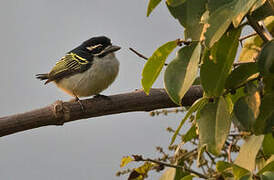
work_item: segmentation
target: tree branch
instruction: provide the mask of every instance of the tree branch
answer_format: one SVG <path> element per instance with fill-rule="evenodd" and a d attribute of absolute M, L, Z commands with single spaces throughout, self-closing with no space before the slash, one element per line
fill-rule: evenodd
<path fill-rule="evenodd" d="M 149 95 L 147 95 L 141 90 L 137 90 L 133 92 L 121 94 L 113 95 L 106 98 L 100 97 L 81 100 L 82 105 L 87 109 L 83 112 L 79 103 L 77 102 L 67 102 L 57 101 L 51 105 L 38 109 L 28 112 L 4 117 L 0 118 L 0 137 L 18 132 L 36 128 L 44 126 L 53 125 L 62 125 L 68 122 L 88 118 L 121 113 L 137 111 L 151 111 L 156 109 L 178 107 L 178 105 L 173 103 L 168 96 L 164 89 L 151 89 Z M 186 94 L 182 100 L 182 106 L 190 106 L 198 99 L 203 96 L 203 89 L 199 86 L 192 86 Z"/>

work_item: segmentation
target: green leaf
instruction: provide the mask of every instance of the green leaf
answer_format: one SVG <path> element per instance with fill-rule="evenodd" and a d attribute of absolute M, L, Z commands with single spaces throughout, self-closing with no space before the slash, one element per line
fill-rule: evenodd
<path fill-rule="evenodd" d="M 273 180 L 274 178 L 274 172 L 266 171 L 268 172 L 265 172 L 263 173 L 262 180 Z"/>
<path fill-rule="evenodd" d="M 261 101 L 260 100 L 260 95 L 255 86 L 256 85 L 250 84 L 249 88 L 251 89 L 246 91 L 254 91 L 247 95 L 238 99 L 234 106 L 234 114 L 237 119 L 238 122 L 236 123 L 242 131 L 251 131 L 255 122 L 255 121 L 259 114 L 259 109 Z"/>
<path fill-rule="evenodd" d="M 234 165 L 224 161 L 218 161 L 216 164 L 216 166 L 217 172 L 221 172 L 221 173 L 227 169 L 232 167 Z"/>
<path fill-rule="evenodd" d="M 249 61 L 255 60 L 255 59 L 258 55 L 259 51 L 260 52 L 263 42 L 259 35 L 257 35 L 253 37 L 246 39 L 240 54 L 239 59 L 240 62 Z M 269 32 L 274 36 L 274 16 L 270 16 L 264 20 L 264 24 L 265 24 Z"/>
<path fill-rule="evenodd" d="M 228 105 L 224 98 L 221 96 L 218 100 L 217 102 L 214 102 L 206 104 L 200 111 L 200 117 L 197 121 L 198 130 L 199 134 L 200 145 L 201 147 L 205 145 L 206 145 L 209 152 L 213 154 L 218 155 L 220 152 L 226 139 L 230 129 L 231 121 Z"/>
<path fill-rule="evenodd" d="M 240 179 L 241 180 L 253 180 L 252 175 L 249 174 L 249 175 L 242 176 Z"/>
<path fill-rule="evenodd" d="M 164 78 L 165 88 L 170 98 L 177 104 L 181 105 L 181 100 L 187 91 L 191 86 L 195 79 L 197 74 L 201 51 L 201 47 L 200 43 L 196 42 L 188 46 L 186 46 L 182 48 L 178 51 L 176 56 L 174 60 L 169 64 L 165 72 Z"/>
<path fill-rule="evenodd" d="M 147 8 L 147 18 L 151 13 L 161 1 L 162 0 L 150 0 Z"/>
<path fill-rule="evenodd" d="M 274 156 L 272 156 L 266 163 L 266 165 L 256 174 L 262 174 L 267 171 L 271 171 L 274 172 Z"/>
<path fill-rule="evenodd" d="M 207 96 L 212 97 L 218 97 L 223 93 L 226 79 L 228 76 L 231 70 L 234 59 L 235 58 L 238 46 L 238 39 L 241 32 L 241 28 L 237 29 L 233 29 L 225 34 L 219 41 L 219 42 L 214 45 L 211 50 L 206 50 L 206 51 L 203 57 L 203 62 L 200 73 L 202 86 Z"/>
<path fill-rule="evenodd" d="M 235 6 L 235 15 L 233 19 L 233 23 L 234 27 L 238 27 L 238 26 L 241 22 L 243 18 L 253 6 L 257 0 L 240 0 L 240 2 L 239 0 Z"/>
<path fill-rule="evenodd" d="M 250 11 L 250 13 L 254 13 L 252 12 L 254 11 L 261 7 L 266 1 L 267 0 L 257 0 L 257 1 L 253 6 Z"/>
<path fill-rule="evenodd" d="M 233 89 L 240 86 L 241 85 L 245 83 L 251 78 L 253 78 L 252 74 L 253 75 L 255 74 L 258 72 L 258 68 L 257 63 L 251 63 L 253 62 L 249 63 L 248 63 L 240 65 L 232 71 L 230 75 L 228 77 L 225 84 L 225 88 L 228 89 Z M 256 76 L 258 75 L 254 75 Z"/>
<path fill-rule="evenodd" d="M 173 136 L 172 135 L 172 139 L 170 144 L 171 146 L 174 142 L 181 128 L 185 122 L 191 115 L 193 113 L 200 109 L 208 100 L 207 98 L 201 98 L 197 100 L 196 100 L 189 109 L 185 116 L 176 130 Z"/>
<path fill-rule="evenodd" d="M 173 41 L 171 41 L 166 43 L 157 49 L 153 54 L 148 60 L 145 65 L 142 74 L 142 85 L 144 89 L 144 91 L 148 94 L 150 89 L 155 81 L 159 75 L 162 69 L 169 54 L 176 48 L 177 44 L 177 40 Z"/>
<path fill-rule="evenodd" d="M 203 21 L 207 24 L 205 24 L 205 27 L 207 27 L 205 34 L 205 43 L 207 47 L 211 48 L 214 44 L 216 42 L 220 39 L 227 30 L 232 21 L 233 21 L 234 26 L 237 27 L 245 15 L 252 7 L 256 1 L 256 0 L 234 0 L 226 1 L 228 0 L 223 0 L 221 1 L 226 3 L 217 2 L 220 0 L 211 0 L 211 3 L 209 3 L 209 16 Z"/>
<path fill-rule="evenodd" d="M 187 0 L 166 0 L 167 4 L 170 6 L 175 7 L 180 5 L 186 1 Z"/>
<path fill-rule="evenodd" d="M 220 39 L 227 30 L 229 26 L 231 23 L 233 16 L 233 2 L 231 2 L 223 5 L 213 12 L 210 15 L 205 26 L 206 27 L 207 27 L 205 34 L 204 33 L 205 39 L 205 43 L 207 47 L 211 48 L 214 44 L 216 42 Z"/>
<path fill-rule="evenodd" d="M 263 135 L 259 136 L 257 136 L 251 135 L 242 146 L 238 155 L 234 162 L 235 164 L 248 170 L 252 173 L 255 168 L 255 162 L 256 156 L 258 152 L 261 147 L 264 137 Z"/>
<path fill-rule="evenodd" d="M 263 148 L 263 151 L 265 155 L 273 155 L 274 153 L 274 139 L 272 134 L 270 133 L 268 134 L 266 134 L 264 138 L 263 145 L 262 144 Z"/>
<path fill-rule="evenodd" d="M 264 134 L 268 133 L 273 132 L 274 124 L 274 94 L 270 93 L 272 94 L 265 94 L 262 100 L 260 108 L 260 113 L 258 117 L 255 122 L 254 127 L 254 133 L 258 135 L 259 134 Z"/>
<path fill-rule="evenodd" d="M 192 180 L 194 178 L 192 177 L 196 177 L 192 175 L 188 175 L 184 177 L 179 180 Z"/>
<path fill-rule="evenodd" d="M 121 168 L 125 166 L 132 161 L 133 161 L 133 158 L 129 156 L 125 156 L 127 157 L 123 157 L 121 161 L 120 166 Z"/>
<path fill-rule="evenodd" d="M 186 143 L 187 142 L 199 136 L 198 135 L 196 132 L 196 127 L 194 123 L 189 130 L 188 129 L 187 133 L 185 133 L 182 137 L 182 142 Z"/>
<path fill-rule="evenodd" d="M 251 13 L 252 20 L 253 18 L 255 21 L 259 21 L 264 19 L 269 16 L 274 15 L 273 7 L 270 5 L 270 1 L 262 0 L 258 0 L 260 1 L 257 1 L 251 11 L 254 9 L 257 9 Z M 272 1 L 273 3 L 273 0 Z"/>
<path fill-rule="evenodd" d="M 187 0 L 187 1 L 180 5 L 175 7 L 173 7 L 168 4 L 167 5 L 168 8 L 173 17 L 179 21 L 181 25 L 185 28 L 184 34 L 185 39 L 191 38 L 194 41 L 200 41 L 202 36 L 203 26 L 204 26 L 201 22 L 201 18 L 206 9 L 207 0 Z"/>
<path fill-rule="evenodd" d="M 258 66 L 260 73 L 264 76 L 274 76 L 274 40 L 270 40 L 272 41 L 267 42 L 262 49 L 258 57 Z"/>
<path fill-rule="evenodd" d="M 244 168 L 241 167 L 234 164 L 233 167 L 233 171 L 234 179 L 237 180 L 241 180 L 239 179 L 243 180 L 241 178 L 245 176 L 248 178 L 249 178 L 250 174 L 250 172 Z"/>

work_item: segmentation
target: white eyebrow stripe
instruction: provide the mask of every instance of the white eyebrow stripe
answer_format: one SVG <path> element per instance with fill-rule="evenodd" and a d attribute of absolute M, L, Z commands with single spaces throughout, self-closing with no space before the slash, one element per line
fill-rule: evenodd
<path fill-rule="evenodd" d="M 92 50 L 97 48 L 103 46 L 102 44 L 98 44 L 98 45 L 91 46 L 89 47 L 85 47 L 89 50 L 92 51 Z"/>

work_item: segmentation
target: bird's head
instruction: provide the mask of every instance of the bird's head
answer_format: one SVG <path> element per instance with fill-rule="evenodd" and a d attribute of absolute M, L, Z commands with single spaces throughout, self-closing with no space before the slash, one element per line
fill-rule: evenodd
<path fill-rule="evenodd" d="M 112 53 L 121 49 L 121 47 L 114 45 L 112 45 L 111 40 L 108 38 L 104 36 L 97 36 L 99 37 L 94 37 L 87 40 L 83 42 L 80 46 L 83 49 L 90 54 L 94 55 L 92 56 L 105 57 L 103 56 L 110 54 L 108 53 Z"/>

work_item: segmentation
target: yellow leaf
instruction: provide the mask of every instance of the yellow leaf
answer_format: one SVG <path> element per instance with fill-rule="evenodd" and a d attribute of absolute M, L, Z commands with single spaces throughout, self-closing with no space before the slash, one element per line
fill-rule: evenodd
<path fill-rule="evenodd" d="M 123 157 L 121 161 L 120 166 L 121 168 L 125 166 L 132 161 L 134 161 L 132 160 L 134 159 L 129 156 L 125 156 L 127 157 Z"/>

